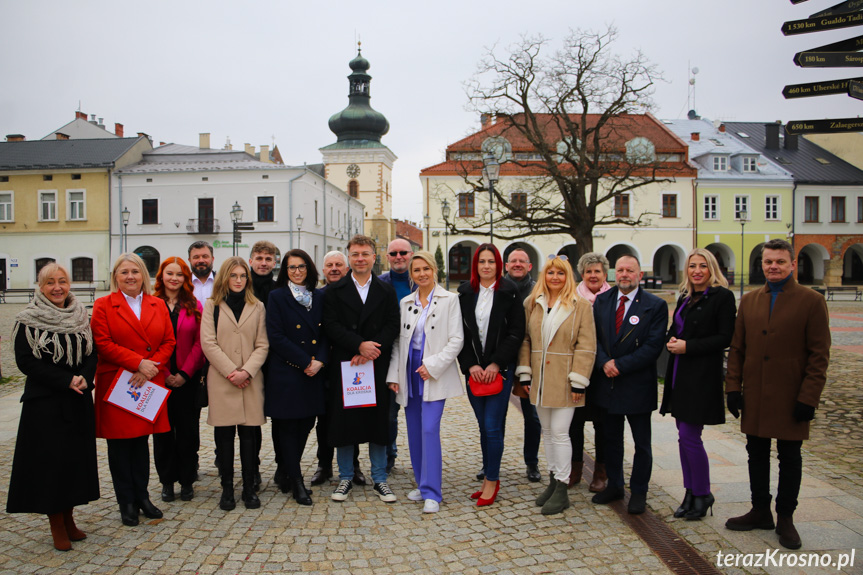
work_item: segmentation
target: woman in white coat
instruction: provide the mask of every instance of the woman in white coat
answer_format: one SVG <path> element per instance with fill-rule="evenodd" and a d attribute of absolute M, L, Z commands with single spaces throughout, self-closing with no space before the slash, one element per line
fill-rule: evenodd
<path fill-rule="evenodd" d="M 405 408 L 410 456 L 418 488 L 408 493 L 408 500 L 424 502 L 424 513 L 438 512 L 441 499 L 442 469 L 442 457 L 440 435 L 440 423 L 446 399 L 463 395 L 461 378 L 455 361 L 463 343 L 462 317 L 457 296 L 436 284 L 438 270 L 431 252 L 419 251 L 412 256 L 409 267 L 410 277 L 418 289 L 400 301 L 401 328 L 398 343 L 394 346 L 387 376 L 388 385 L 396 394 L 397 403 Z"/>

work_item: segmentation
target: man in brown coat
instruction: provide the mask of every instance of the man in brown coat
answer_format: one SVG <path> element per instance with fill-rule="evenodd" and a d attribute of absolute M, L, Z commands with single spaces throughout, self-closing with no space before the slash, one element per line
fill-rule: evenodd
<path fill-rule="evenodd" d="M 800 548 L 801 541 L 791 519 L 796 508 L 802 473 L 801 442 L 809 437 L 809 427 L 825 384 L 831 341 L 826 304 L 821 294 L 797 284 L 793 276 L 796 264 L 792 247 L 787 241 L 777 239 L 766 242 L 762 249 L 762 265 L 767 282 L 763 288 L 745 295 L 740 304 L 728 361 L 726 388 L 729 411 L 737 418 L 742 411 L 741 430 L 746 433 L 752 508 L 746 515 L 729 519 L 725 526 L 731 530 L 774 529 L 774 522 L 770 507 L 770 438 L 776 438 L 779 463 L 779 480 L 776 501 L 777 520 L 775 526 L 781 546 L 792 549 Z"/>

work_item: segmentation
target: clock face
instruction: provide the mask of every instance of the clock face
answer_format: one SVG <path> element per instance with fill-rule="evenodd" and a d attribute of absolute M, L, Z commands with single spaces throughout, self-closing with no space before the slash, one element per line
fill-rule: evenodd
<path fill-rule="evenodd" d="M 360 169 L 358 165 L 354 164 L 350 164 L 347 168 L 346 171 L 347 175 L 351 178 L 356 178 L 360 173 Z"/>

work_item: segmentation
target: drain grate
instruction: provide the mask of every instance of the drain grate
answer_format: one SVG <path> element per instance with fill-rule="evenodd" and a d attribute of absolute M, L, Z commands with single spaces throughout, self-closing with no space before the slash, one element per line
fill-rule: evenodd
<path fill-rule="evenodd" d="M 649 547 L 672 572 L 678 575 L 723 575 L 714 565 L 708 561 L 684 539 L 668 526 L 665 522 L 648 510 L 642 515 L 632 515 L 627 512 L 627 506 L 629 499 L 628 491 L 624 500 L 613 502 L 609 505 L 621 518 Z M 588 482 L 592 480 L 594 469 L 594 460 L 585 453 L 584 462 L 584 473 Z"/>

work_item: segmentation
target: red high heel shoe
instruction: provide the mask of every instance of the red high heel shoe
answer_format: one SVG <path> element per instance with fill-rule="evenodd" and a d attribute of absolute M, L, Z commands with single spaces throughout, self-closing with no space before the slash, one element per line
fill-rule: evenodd
<path fill-rule="evenodd" d="M 481 497 L 481 496 L 477 498 L 477 507 L 486 506 L 493 504 L 499 491 L 500 487 L 500 482 L 501 481 L 497 480 L 494 492 L 491 498 L 485 499 Z"/>
<path fill-rule="evenodd" d="M 474 493 L 469 497 L 472 499 L 479 499 L 482 494 L 482 490 L 480 490 Z"/>

